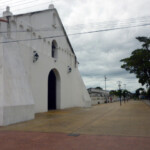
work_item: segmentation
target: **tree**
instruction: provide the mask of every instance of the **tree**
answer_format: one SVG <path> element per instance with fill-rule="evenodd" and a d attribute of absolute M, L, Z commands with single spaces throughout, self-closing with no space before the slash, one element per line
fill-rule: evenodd
<path fill-rule="evenodd" d="M 110 95 L 114 95 L 120 97 L 122 96 L 122 90 L 120 89 L 118 90 L 112 90 L 110 91 Z"/>
<path fill-rule="evenodd" d="M 147 91 L 147 97 L 150 101 L 150 87 Z"/>
<path fill-rule="evenodd" d="M 104 90 L 101 88 L 101 87 L 96 87 L 96 89 Z"/>
<path fill-rule="evenodd" d="M 123 99 L 124 97 L 124 103 L 126 99 L 126 98 L 130 92 L 126 90 L 123 90 L 122 93 Z"/>
<path fill-rule="evenodd" d="M 136 38 L 139 42 L 143 42 L 142 47 L 141 49 L 137 49 L 132 52 L 130 57 L 126 58 L 125 58 L 121 60 L 120 61 L 124 63 L 121 67 L 122 68 L 130 72 L 131 73 L 133 73 L 137 75 L 135 76 L 139 79 L 139 83 L 143 84 L 141 85 L 147 85 L 145 86 L 150 87 L 150 48 L 149 50 L 150 44 L 150 38 L 144 37 L 138 37 Z"/>
<path fill-rule="evenodd" d="M 111 90 L 110 93 L 110 95 L 116 95 L 117 97 L 117 91 L 115 90 Z"/>
<path fill-rule="evenodd" d="M 139 96 L 144 90 L 144 88 L 138 88 L 137 90 L 136 88 L 135 94 L 138 99 L 139 97 Z"/>

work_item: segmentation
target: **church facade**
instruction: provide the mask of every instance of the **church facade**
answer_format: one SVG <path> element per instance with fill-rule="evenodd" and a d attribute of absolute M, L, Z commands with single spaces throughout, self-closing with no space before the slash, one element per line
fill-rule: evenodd
<path fill-rule="evenodd" d="M 79 72 L 77 59 L 62 23 L 56 10 L 53 5 L 49 5 L 49 9 L 41 11 L 23 14 L 13 15 L 10 11 L 8 6 L 7 9 L 3 14 L 3 17 L 0 18 L 0 126 L 7 125 L 32 119 L 34 118 L 35 113 L 44 112 L 51 110 L 58 109 L 62 109 L 72 107 L 91 107 L 91 100 Z"/>

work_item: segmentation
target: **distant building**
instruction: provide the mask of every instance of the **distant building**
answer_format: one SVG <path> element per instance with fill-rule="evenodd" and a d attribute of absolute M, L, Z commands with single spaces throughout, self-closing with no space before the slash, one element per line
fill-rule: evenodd
<path fill-rule="evenodd" d="M 109 99 L 109 91 L 107 91 L 95 88 L 90 88 L 88 89 L 87 89 L 91 98 L 91 101 L 92 105 L 100 104 L 111 101 Z"/>

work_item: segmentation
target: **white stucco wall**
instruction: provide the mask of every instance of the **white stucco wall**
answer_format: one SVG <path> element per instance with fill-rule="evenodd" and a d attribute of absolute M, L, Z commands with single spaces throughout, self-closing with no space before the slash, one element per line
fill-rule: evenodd
<path fill-rule="evenodd" d="M 32 95 L 31 89 L 29 85 L 28 77 L 27 77 L 25 68 L 20 55 L 20 50 L 17 43 L 10 43 L 12 44 L 7 44 L 3 45 L 3 61 L 4 59 L 3 68 L 3 86 L 4 90 L 3 92 L 4 96 L 2 102 L 3 100 L 3 125 L 7 125 L 13 123 L 17 123 L 15 122 L 29 120 L 34 118 L 34 101 Z"/>
<path fill-rule="evenodd" d="M 20 48 L 16 42 L 14 43 L 3 43 L 5 44 L 0 43 L 0 92 L 0 121 L 0 125 L 8 125 L 10 124 L 19 122 L 29 120 L 34 118 L 35 111 L 34 110 L 34 102 L 31 90 L 29 83 L 28 85 L 29 82 L 24 65 L 22 61 L 20 50 Z M 11 39 L 8 39 L 6 34 L 4 34 L 2 40 L 0 40 L 1 42 L 5 42 Z M 1 28 L 1 31 L 6 31 L 5 28 Z M 1 27 L 2 27 L 4 23 L 3 23 Z"/>
<path fill-rule="evenodd" d="M 56 108 L 61 109 L 69 107 L 82 106 L 90 106 L 90 98 L 87 92 L 78 70 L 75 66 L 75 56 L 72 51 L 65 36 L 58 38 L 48 38 L 44 41 L 45 40 L 38 40 L 26 42 L 22 42 L 21 47 L 22 52 L 22 56 L 24 59 L 24 63 L 28 72 L 31 85 L 35 102 L 35 108 L 36 112 L 47 111 L 47 102 L 48 102 L 47 98 L 48 92 L 47 94 L 48 86 L 48 76 L 51 69 L 56 69 L 60 77 L 60 105 Z M 28 26 L 32 27 L 33 31 L 26 34 L 26 38 L 36 38 L 40 36 L 41 38 L 45 37 L 49 37 L 61 35 L 64 35 L 64 33 L 58 18 L 55 18 L 56 29 L 53 26 L 53 14 L 57 12 L 54 10 L 48 10 L 43 12 L 22 16 L 17 16 L 16 22 L 22 22 L 23 27 L 24 31 Z M 56 59 L 51 57 L 51 48 L 53 40 L 56 40 L 58 46 L 57 57 Z M 38 62 L 34 63 L 32 61 L 32 55 L 34 50 L 38 51 L 39 57 Z M 25 38 L 23 33 L 18 33 L 19 39 Z M 45 31 L 34 31 L 42 28 L 49 28 Z M 68 74 L 68 66 L 72 67 L 72 72 Z M 20 30 L 19 24 L 17 24 L 18 30 Z M 34 32 L 34 36 L 32 33 Z"/>
<path fill-rule="evenodd" d="M 48 110 L 47 103 L 48 105 L 48 78 L 49 72 L 53 69 L 55 70 L 57 81 L 57 109 L 61 109 L 71 107 L 87 107 L 91 106 L 91 100 L 83 82 L 77 67 L 76 66 L 75 55 L 70 46 L 66 37 L 67 36 L 56 37 L 43 39 L 45 37 L 49 37 L 61 35 L 65 35 L 63 30 L 62 25 L 58 17 L 55 9 L 35 13 L 31 13 L 22 15 L 14 16 L 10 21 L 10 31 L 20 31 L 18 32 L 10 32 L 10 40 L 23 40 L 28 39 L 27 41 L 13 42 L 14 43 L 4 44 L 0 49 L 4 48 L 4 56 L 1 56 L 5 59 L 4 66 L 4 72 L 0 74 L 0 80 L 4 81 L 5 85 L 0 88 L 3 89 L 4 87 L 5 101 L 4 106 L 11 106 L 2 111 L 7 116 L 12 116 L 10 117 L 16 119 L 12 120 L 7 119 L 5 124 L 10 124 L 16 122 L 22 121 L 20 117 L 15 117 L 17 112 L 22 110 L 26 116 L 21 116 L 26 120 L 30 119 L 34 117 L 34 113 L 40 112 L 44 112 Z M 52 42 L 54 39 L 57 43 L 58 47 L 57 52 L 57 58 L 52 58 L 51 53 Z M 33 51 L 36 51 L 39 55 L 39 59 L 33 64 Z M 68 66 L 72 67 L 72 71 L 68 74 Z M 4 37 L 8 37 L 9 34 L 3 34 Z M 12 112 L 11 110 L 12 108 L 14 113 L 10 115 L 9 112 Z M 0 31 L 4 29 L 4 27 L 0 27 Z M 47 28 L 47 31 L 40 31 L 44 29 Z M 55 22 L 53 17 L 53 16 L 55 16 Z M 36 39 L 41 37 L 42 39 Z M 31 39 L 35 39 L 37 40 L 29 40 Z M 2 77 L 4 74 L 4 80 Z M 0 52 L 0 56 L 2 55 Z"/>
<path fill-rule="evenodd" d="M 3 44 L 0 44 L 0 125 L 4 124 L 3 123 Z M 3 40 L 1 36 L 0 37 L 0 42 L 4 41 Z"/>

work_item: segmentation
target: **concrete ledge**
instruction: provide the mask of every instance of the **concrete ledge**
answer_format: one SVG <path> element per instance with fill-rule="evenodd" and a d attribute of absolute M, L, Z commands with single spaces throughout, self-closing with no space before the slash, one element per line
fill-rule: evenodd
<path fill-rule="evenodd" d="M 29 120 L 34 119 L 34 105 L 23 105 L 19 106 L 4 106 L 3 109 L 3 120 L 0 125 L 1 126 L 9 125 L 12 124 L 25 121 Z"/>
<path fill-rule="evenodd" d="M 148 105 L 150 105 L 150 100 L 144 100 L 144 102 Z"/>
<path fill-rule="evenodd" d="M 91 101 L 85 101 L 85 106 L 83 107 L 91 107 Z"/>

